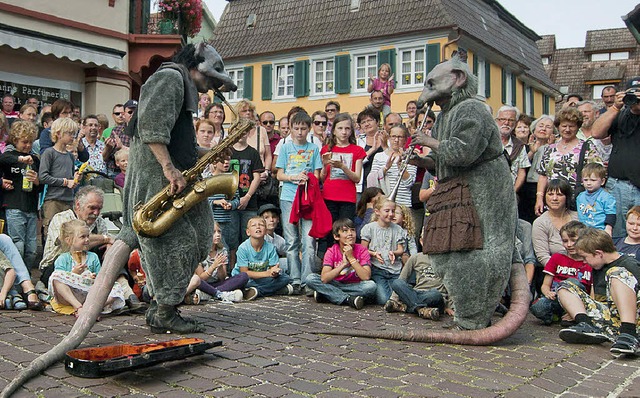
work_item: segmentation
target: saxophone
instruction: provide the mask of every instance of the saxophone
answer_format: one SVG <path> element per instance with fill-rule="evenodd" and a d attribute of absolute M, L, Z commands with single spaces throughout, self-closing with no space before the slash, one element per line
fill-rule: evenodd
<path fill-rule="evenodd" d="M 179 218 L 195 205 L 213 194 L 223 193 L 229 198 L 234 197 L 239 181 L 238 172 L 224 174 L 202 179 L 201 174 L 210 163 L 220 161 L 229 148 L 254 127 L 255 123 L 247 119 L 237 118 L 230 127 L 228 136 L 198 160 L 196 164 L 190 169 L 183 171 L 183 175 L 187 183 L 185 189 L 176 195 L 169 195 L 170 189 L 169 185 L 150 199 L 146 203 L 136 206 L 132 222 L 133 230 L 142 237 L 157 237 L 165 233 L 173 224 Z"/>

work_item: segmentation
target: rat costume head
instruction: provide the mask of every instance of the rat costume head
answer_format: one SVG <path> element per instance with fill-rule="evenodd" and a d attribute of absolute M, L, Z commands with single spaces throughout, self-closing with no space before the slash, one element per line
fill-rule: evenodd
<path fill-rule="evenodd" d="M 199 92 L 205 92 L 211 89 L 217 89 L 224 92 L 231 91 L 236 91 L 237 87 L 229 76 L 225 69 L 224 63 L 221 57 L 214 47 L 206 43 L 202 42 L 195 45 L 190 44 L 182 48 L 173 58 L 173 62 L 184 65 L 187 69 L 197 71 L 196 75 L 200 74 L 203 76 L 192 76 L 193 79 Z"/>
<path fill-rule="evenodd" d="M 474 97 L 477 92 L 477 78 L 471 71 L 467 63 L 460 60 L 458 56 L 454 56 L 453 58 L 437 65 L 433 69 L 427 76 L 423 90 L 418 100 L 417 107 L 421 108 L 427 103 L 434 102 L 441 107 L 449 102 L 456 103 L 461 99 Z"/>

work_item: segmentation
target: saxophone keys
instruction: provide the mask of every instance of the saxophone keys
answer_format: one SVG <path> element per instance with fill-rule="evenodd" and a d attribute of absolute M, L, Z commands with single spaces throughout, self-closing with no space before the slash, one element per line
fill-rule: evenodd
<path fill-rule="evenodd" d="M 201 180 L 193 184 L 193 190 L 197 193 L 202 193 L 205 191 L 206 187 L 206 182 L 203 180 Z"/>

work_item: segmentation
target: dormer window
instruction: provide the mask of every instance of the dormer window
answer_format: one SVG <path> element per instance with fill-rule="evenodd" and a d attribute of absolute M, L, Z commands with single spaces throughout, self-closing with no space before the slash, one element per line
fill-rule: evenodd
<path fill-rule="evenodd" d="M 542 57 L 542 64 L 544 65 L 548 65 L 550 62 L 550 58 L 548 57 Z"/>
<path fill-rule="evenodd" d="M 624 51 L 622 52 L 599 53 L 595 53 L 591 55 L 591 61 L 599 61 L 620 60 L 628 60 L 629 58 L 629 53 L 628 51 Z"/>

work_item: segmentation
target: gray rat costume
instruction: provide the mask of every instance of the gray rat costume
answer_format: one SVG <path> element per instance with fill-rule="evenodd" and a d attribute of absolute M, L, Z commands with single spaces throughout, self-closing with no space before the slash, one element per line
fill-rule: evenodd
<path fill-rule="evenodd" d="M 454 303 L 456 324 L 465 329 L 478 329 L 487 327 L 508 281 L 514 257 L 516 222 L 516 202 L 508 164 L 504 156 L 499 132 L 496 124 L 484 103 L 474 99 L 477 89 L 476 78 L 470 72 L 467 65 L 455 58 L 436 67 L 429 75 L 434 80 L 448 78 L 453 70 L 466 75 L 466 82 L 462 87 L 454 88 L 449 100 L 444 102 L 432 131 L 432 136 L 439 141 L 439 147 L 432 152 L 436 165 L 436 174 L 440 182 L 460 176 L 468 183 L 472 201 L 478 216 L 482 235 L 482 250 L 458 251 L 430 255 Z"/>
<path fill-rule="evenodd" d="M 182 302 L 189 281 L 199 261 L 206 257 L 211 245 L 213 229 L 213 215 L 206 202 L 199 203 L 174 223 L 166 233 L 156 238 L 147 238 L 136 235 L 131 226 L 133 211 L 137 203 L 144 203 L 167 186 L 168 182 L 163 176 L 163 170 L 147 144 L 156 143 L 166 144 L 174 166 L 181 171 L 192 167 L 197 161 L 196 138 L 191 115 L 197 111 L 197 91 L 185 66 L 173 63 L 166 63 L 142 86 L 139 104 L 138 127 L 132 139 L 124 199 L 124 225 L 118 237 L 131 247 L 140 246 L 142 267 L 147 274 L 149 287 L 158 304 L 176 305 Z"/>

